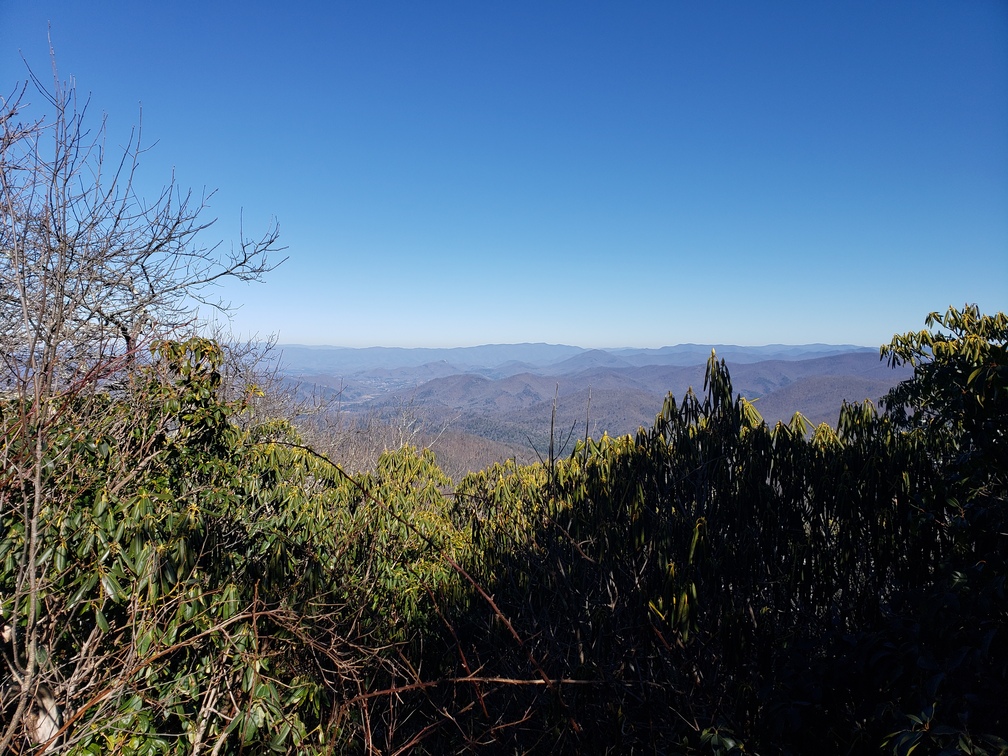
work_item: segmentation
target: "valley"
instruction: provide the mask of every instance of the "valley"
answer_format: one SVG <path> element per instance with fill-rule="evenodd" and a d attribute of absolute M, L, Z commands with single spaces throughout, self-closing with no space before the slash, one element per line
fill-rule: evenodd
<path fill-rule="evenodd" d="M 563 345 L 519 344 L 447 349 L 342 348 L 282 346 L 281 372 L 302 391 L 326 397 L 344 427 L 408 426 L 408 432 L 392 436 L 433 447 L 441 463 L 456 476 L 511 457 L 528 463 L 549 453 L 551 426 L 557 457 L 569 453 L 578 438 L 634 434 L 639 428 L 651 426 L 669 391 L 679 400 L 691 389 L 702 394 L 705 366 L 712 349 L 730 368 L 734 392 L 751 400 L 769 425 L 788 421 L 799 411 L 814 425 L 824 422 L 835 426 L 843 401 L 878 401 L 893 385 L 909 376 L 910 370 L 889 368 L 876 349 L 845 345 L 775 345 L 756 347 L 687 344 L 659 349 L 584 349 Z"/>

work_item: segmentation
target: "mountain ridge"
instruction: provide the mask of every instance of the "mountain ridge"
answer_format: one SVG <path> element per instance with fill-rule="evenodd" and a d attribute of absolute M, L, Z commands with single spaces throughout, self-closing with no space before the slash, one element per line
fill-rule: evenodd
<path fill-rule="evenodd" d="M 718 356 L 738 363 L 762 361 L 772 359 L 789 361 L 856 352 L 877 352 L 877 348 L 819 343 L 791 345 L 777 344 L 750 346 L 687 343 L 657 348 L 619 347 L 599 349 L 541 342 L 526 342 L 511 344 L 490 344 L 467 347 L 436 348 L 420 347 L 340 347 L 288 344 L 276 345 L 286 372 L 327 372 L 339 370 L 349 374 L 380 369 L 413 368 L 443 362 L 461 372 L 494 371 L 511 364 L 518 364 L 534 369 L 553 367 L 560 372 L 567 372 L 560 364 L 568 360 L 627 365 L 688 365 L 705 364 L 712 351 Z"/>
<path fill-rule="evenodd" d="M 680 400 L 690 389 L 702 395 L 707 362 L 712 351 L 729 366 L 734 392 L 752 401 L 767 423 L 786 422 L 798 411 L 814 424 L 825 422 L 836 427 L 842 402 L 877 401 L 894 385 L 911 374 L 910 368 L 891 369 L 876 349 L 823 344 L 740 347 L 709 345 L 683 345 L 655 350 L 623 349 L 611 351 L 541 344 L 495 345 L 454 350 L 408 349 L 284 349 L 281 373 L 321 396 L 339 397 L 339 408 L 346 418 L 376 418 L 395 426 L 406 412 L 413 419 L 421 418 L 438 454 L 452 455 L 453 474 L 483 467 L 495 448 L 500 459 L 516 456 L 529 462 L 549 446 L 550 430 L 574 437 L 631 434 L 652 425 L 669 393 Z"/>

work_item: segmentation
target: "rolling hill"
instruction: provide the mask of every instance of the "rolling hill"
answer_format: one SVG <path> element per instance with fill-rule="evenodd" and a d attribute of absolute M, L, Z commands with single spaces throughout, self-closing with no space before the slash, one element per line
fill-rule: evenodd
<path fill-rule="evenodd" d="M 877 400 L 910 371 L 889 369 L 875 349 L 825 344 L 754 347 L 687 345 L 657 349 L 584 349 L 562 345 L 522 344 L 446 349 L 370 349 L 283 347 L 284 373 L 323 393 L 340 392 L 340 409 L 351 417 L 368 415 L 389 422 L 406 407 L 424 421 L 428 437 L 451 445 L 456 451 L 468 445 L 480 449 L 479 459 L 516 456 L 530 462 L 547 447 L 556 403 L 554 435 L 572 440 L 584 436 L 623 435 L 651 425 L 668 392 L 680 398 L 690 389 L 702 393 L 706 360 L 713 349 L 730 367 L 734 391 L 752 400 L 768 424 L 789 420 L 798 411 L 814 423 L 835 424 L 843 401 Z"/>

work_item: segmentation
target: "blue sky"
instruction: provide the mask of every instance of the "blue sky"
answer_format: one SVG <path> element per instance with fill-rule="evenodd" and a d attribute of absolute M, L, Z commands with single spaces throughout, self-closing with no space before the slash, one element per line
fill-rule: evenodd
<path fill-rule="evenodd" d="M 240 213 L 253 233 L 277 217 L 290 259 L 262 284 L 228 286 L 222 293 L 238 305 L 232 325 L 238 333 L 279 334 L 280 342 L 356 346 L 448 346 L 537 341 L 587 346 L 657 346 L 687 342 L 748 344 L 821 342 L 878 345 L 895 333 L 920 328 L 928 311 L 975 301 L 986 311 L 1008 310 L 1008 3 L 998 0 L 963 2 L 488 2 L 127 3 L 25 2 L 0 6 L 0 83 L 6 96 L 25 75 L 21 53 L 39 73 L 47 73 L 47 23 L 60 67 L 108 118 L 111 144 L 123 143 L 142 106 L 144 140 L 157 145 L 145 155 L 140 178 L 154 191 L 174 174 L 183 186 L 217 188 L 208 216 L 220 219 L 205 241 L 237 240 Z"/>

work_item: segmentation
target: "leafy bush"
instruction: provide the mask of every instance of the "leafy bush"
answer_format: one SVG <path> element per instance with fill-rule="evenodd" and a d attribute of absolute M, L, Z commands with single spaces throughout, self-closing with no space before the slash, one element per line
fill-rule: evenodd
<path fill-rule="evenodd" d="M 1005 751 L 1008 675 L 1005 490 L 1006 319 L 966 309 L 927 321 L 948 330 L 899 336 L 882 352 L 894 362 L 915 361 L 915 375 L 885 398 L 881 415 L 870 402 L 844 406 L 836 426 L 811 429 L 801 416 L 770 429 L 750 402 L 733 394 L 728 368 L 711 356 L 703 393 L 667 400 L 653 427 L 632 437 L 587 439 L 567 458 L 528 467 L 508 462 L 466 477 L 454 491 L 431 453 L 407 447 L 384 453 L 374 471 L 351 476 L 304 444 L 286 419 L 250 419 L 245 399 L 222 399 L 221 348 L 206 339 L 157 343 L 151 358 L 105 389 L 5 398 L 0 406 L 4 474 L 0 481 L 0 598 L 5 627 L 4 723 L 13 748 L 29 748 L 43 690 L 53 695 L 61 722 L 54 745 L 73 753 L 500 751 L 809 752 Z"/>
<path fill-rule="evenodd" d="M 296 432 L 277 423 L 244 431 L 232 420 L 242 407 L 218 400 L 220 348 L 198 338 L 187 343 L 160 343 L 153 366 L 136 374 L 128 392 L 119 397 L 101 395 L 82 402 L 62 398 L 46 433 L 47 452 L 38 481 L 44 500 L 38 519 L 25 518 L 23 502 L 34 495 L 31 481 L 8 476 L 0 493 L 4 502 L 0 535 L 0 587 L 7 626 L 14 634 L 10 664 L 54 692 L 68 733 L 60 742 L 72 752 L 175 753 L 248 747 L 281 751 L 326 747 L 333 737 L 353 740 L 368 726 L 361 713 L 360 694 L 396 674 L 392 644 L 410 637 L 429 609 L 425 589 L 442 589 L 450 572 L 435 558 L 439 549 L 461 548 L 465 540 L 450 527 L 438 486 L 446 484 L 429 455 L 409 450 L 385 456 L 376 474 L 353 480 L 296 443 Z M 14 465 L 31 456 L 22 446 L 27 411 L 9 402 L 4 411 L 4 457 Z M 22 556 L 31 537 L 40 543 L 30 589 Z M 4 708 L 15 707 L 19 691 L 10 689 Z"/>
<path fill-rule="evenodd" d="M 679 404 L 670 396 L 652 429 L 631 437 L 590 441 L 556 464 L 530 467 L 502 466 L 463 480 L 455 517 L 473 533 L 473 554 L 466 568 L 492 599 L 468 603 L 458 616 L 460 675 L 480 668 L 484 682 L 452 690 L 470 695 L 454 736 L 431 751 L 481 743 L 509 750 L 701 750 L 874 751 L 884 744 L 901 753 L 924 741 L 934 748 L 1000 749 L 1005 730 L 1004 560 L 1005 317 L 984 318 L 969 308 L 928 322 L 951 326 L 954 334 L 897 337 L 884 354 L 918 361 L 915 377 L 892 392 L 881 416 L 869 402 L 843 407 L 836 431 L 822 425 L 811 434 L 803 417 L 768 429 L 751 403 L 733 395 L 727 368 L 711 357 L 703 398 L 690 393 Z"/>

